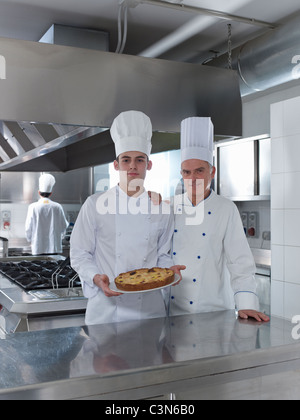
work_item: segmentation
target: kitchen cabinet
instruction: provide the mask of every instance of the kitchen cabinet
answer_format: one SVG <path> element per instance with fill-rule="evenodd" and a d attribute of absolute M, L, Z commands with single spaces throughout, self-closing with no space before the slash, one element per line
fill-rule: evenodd
<path fill-rule="evenodd" d="M 263 197 L 269 197 L 271 189 L 270 185 L 271 185 L 271 138 L 267 138 L 258 140 L 258 145 L 259 149 L 258 150 L 259 154 L 258 163 L 258 167 L 259 195 Z"/>
<path fill-rule="evenodd" d="M 216 147 L 217 186 L 218 193 L 235 201 L 258 200 L 270 200 L 270 194 L 271 158 L 271 151 L 270 138 L 266 136 L 251 138 L 219 143 Z"/>

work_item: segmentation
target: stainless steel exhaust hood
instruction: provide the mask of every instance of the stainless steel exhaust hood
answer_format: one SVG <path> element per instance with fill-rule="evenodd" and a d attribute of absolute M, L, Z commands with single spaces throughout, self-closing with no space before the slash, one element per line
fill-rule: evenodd
<path fill-rule="evenodd" d="M 238 137 L 242 135 L 242 110 L 238 76 L 235 71 L 193 64 L 131 56 L 87 49 L 0 38 L 0 54 L 5 65 L 5 78 L 0 81 L 0 119 L 2 126 L 0 137 L 0 171 L 66 171 L 108 162 L 114 160 L 114 147 L 108 130 L 113 120 L 120 112 L 131 109 L 144 111 L 152 120 L 154 133 L 153 140 L 153 152 L 179 148 L 179 133 L 181 119 L 190 116 L 211 116 L 214 123 L 216 138 Z"/>

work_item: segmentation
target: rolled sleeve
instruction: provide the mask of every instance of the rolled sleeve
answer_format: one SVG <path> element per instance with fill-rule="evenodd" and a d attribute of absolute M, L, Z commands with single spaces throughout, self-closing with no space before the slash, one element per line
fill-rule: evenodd
<path fill-rule="evenodd" d="M 239 213 L 235 205 L 234 206 L 230 216 L 224 243 L 227 262 L 227 266 L 231 276 L 231 283 L 234 294 L 234 297 L 237 310 L 259 310 L 259 300 L 256 291 L 256 287 L 255 274 L 256 268 L 253 256 L 247 240 L 244 233 Z"/>
<path fill-rule="evenodd" d="M 254 310 L 259 311 L 259 301 L 258 297 L 254 292 L 246 291 L 242 291 L 235 293 L 234 297 L 235 301 L 235 305 L 237 310 Z"/>

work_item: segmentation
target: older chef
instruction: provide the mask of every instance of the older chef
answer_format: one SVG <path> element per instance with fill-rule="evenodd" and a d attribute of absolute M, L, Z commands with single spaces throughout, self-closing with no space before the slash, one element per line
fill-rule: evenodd
<path fill-rule="evenodd" d="M 27 240 L 31 243 L 32 253 L 33 255 L 44 254 L 56 254 L 62 252 L 62 236 L 68 226 L 68 223 L 61 205 L 51 200 L 50 199 L 55 182 L 54 176 L 50 174 L 42 174 L 39 179 L 39 193 L 40 197 L 39 201 L 30 205 L 28 209 L 25 225 L 25 232 Z"/>
<path fill-rule="evenodd" d="M 229 309 L 236 307 L 241 318 L 252 317 L 259 321 L 268 321 L 269 317 L 259 311 L 259 302 L 256 294 L 255 271 L 255 263 L 244 232 L 238 210 L 234 203 L 229 200 L 217 195 L 210 187 L 215 174 L 215 167 L 213 167 L 213 125 L 210 118 L 192 117 L 181 121 L 181 172 L 187 192 L 174 198 L 175 228 L 173 242 L 173 256 L 174 262 L 180 261 L 187 266 L 181 282 L 176 288 L 171 288 L 169 315 L 177 315 L 187 313 L 205 312 Z"/>
<path fill-rule="evenodd" d="M 163 202 L 152 211 L 152 203 L 143 185 L 147 170 L 151 169 L 152 163 L 149 159 L 151 149 L 152 125 L 148 116 L 138 111 L 128 111 L 120 114 L 114 121 L 111 128 L 111 135 L 115 144 L 116 158 L 113 165 L 119 173 L 119 184 L 102 194 L 95 194 L 88 198 L 82 207 L 71 236 L 71 265 L 78 273 L 82 282 L 84 293 L 88 301 L 85 321 L 86 325 L 161 317 L 166 315 L 164 296 L 161 289 L 144 293 L 128 293 L 122 294 L 110 289 L 109 285 L 120 273 L 139 268 L 164 267 L 171 267 L 175 272 L 180 273 L 178 267 L 173 267 L 174 263 L 170 254 L 171 242 L 174 229 L 173 217 L 167 205 Z"/>

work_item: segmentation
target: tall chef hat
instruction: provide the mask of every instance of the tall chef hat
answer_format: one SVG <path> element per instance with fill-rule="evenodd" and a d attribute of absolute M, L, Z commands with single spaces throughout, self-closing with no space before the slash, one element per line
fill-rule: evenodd
<path fill-rule="evenodd" d="M 187 118 L 181 122 L 181 160 L 182 162 L 189 159 L 197 159 L 209 162 L 213 166 L 213 144 L 214 128 L 210 117 L 191 117 Z"/>
<path fill-rule="evenodd" d="M 113 122 L 110 132 L 115 145 L 116 157 L 117 157 L 122 153 L 130 151 L 136 151 L 144 153 L 149 157 L 151 152 L 152 125 L 149 117 L 140 111 L 127 111 L 118 115 Z"/>
<path fill-rule="evenodd" d="M 54 176 L 53 176 L 50 174 L 44 174 L 40 176 L 39 181 L 39 191 L 43 193 L 51 193 L 56 181 L 55 180 Z"/>

